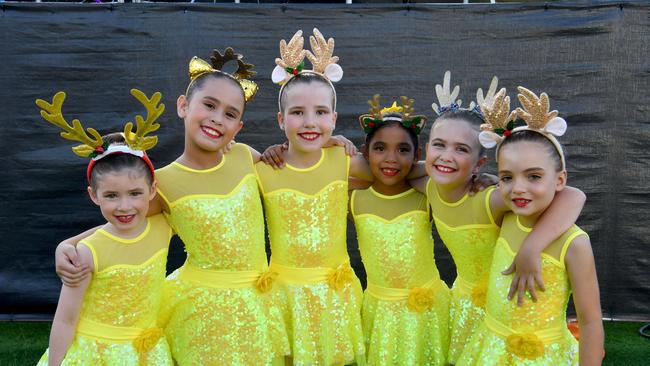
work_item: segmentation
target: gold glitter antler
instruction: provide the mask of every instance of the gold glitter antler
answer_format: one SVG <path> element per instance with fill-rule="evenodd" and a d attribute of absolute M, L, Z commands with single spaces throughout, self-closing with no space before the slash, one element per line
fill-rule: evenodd
<path fill-rule="evenodd" d="M 313 30 L 314 35 L 310 37 L 310 43 L 313 53 L 308 50 L 305 51 L 306 57 L 309 59 L 313 66 L 313 71 L 320 73 L 324 73 L 328 65 L 337 63 L 339 59 L 338 55 L 333 57 L 333 53 L 335 42 L 333 38 L 326 39 L 316 27 Z"/>
<path fill-rule="evenodd" d="M 136 131 L 132 133 L 133 123 L 128 121 L 124 129 L 124 136 L 127 143 L 131 149 L 145 151 L 155 146 L 158 140 L 158 136 L 144 136 L 147 134 L 155 131 L 159 129 L 160 125 L 154 122 L 164 113 L 165 105 L 159 103 L 161 99 L 161 92 L 154 93 L 150 99 L 141 91 L 137 89 L 131 89 L 131 94 L 147 108 L 147 116 L 145 120 L 141 115 L 136 115 Z"/>
<path fill-rule="evenodd" d="M 381 111 L 380 98 L 380 94 L 375 94 L 372 99 L 367 102 L 370 106 L 369 112 L 372 116 L 372 118 L 376 119 L 381 120 Z"/>
<path fill-rule="evenodd" d="M 228 62 L 232 61 L 236 61 L 238 65 L 238 69 L 234 72 L 233 76 L 238 80 L 247 79 L 252 77 L 257 74 L 254 70 L 253 72 L 254 65 L 252 64 L 245 63 L 241 54 L 234 52 L 233 48 L 229 47 L 225 49 L 223 56 L 219 51 L 215 49 L 213 51 L 213 56 L 211 56 L 212 65 L 214 69 L 222 71 L 224 65 Z"/>
<path fill-rule="evenodd" d="M 402 110 L 403 117 L 404 119 L 408 119 L 413 112 L 414 108 L 413 110 L 414 99 L 409 99 L 409 98 L 405 96 L 401 96 L 400 98 L 402 106 L 403 112 Z"/>
<path fill-rule="evenodd" d="M 305 56 L 305 52 L 303 48 L 304 44 L 304 39 L 302 36 L 302 30 L 298 30 L 287 44 L 284 39 L 280 41 L 280 52 L 281 58 L 276 58 L 275 63 L 279 66 L 286 69 L 287 68 L 296 69 L 303 61 Z"/>
<path fill-rule="evenodd" d="M 41 109 L 40 114 L 42 118 L 65 131 L 59 134 L 64 138 L 69 140 L 81 142 L 83 144 L 72 148 L 73 152 L 78 155 L 84 157 L 88 157 L 98 147 L 103 145 L 103 141 L 101 135 L 93 128 L 86 129 L 92 137 L 88 135 L 82 126 L 80 121 L 77 119 L 72 120 L 72 126 L 68 124 L 62 115 L 62 105 L 66 97 L 65 92 L 60 91 L 54 95 L 52 103 L 46 101 L 41 99 L 36 99 L 36 104 Z"/>
<path fill-rule="evenodd" d="M 488 131 L 506 130 L 509 122 L 515 119 L 516 115 L 516 111 L 510 111 L 510 97 L 506 95 L 506 89 L 502 88 L 491 100 L 491 103 L 487 103 L 486 100 L 480 106 L 482 112 L 486 123 L 481 125 L 481 130 Z"/>
<path fill-rule="evenodd" d="M 548 122 L 558 116 L 558 110 L 549 111 L 550 109 L 549 99 L 547 94 L 543 92 L 539 97 L 531 91 L 523 87 L 519 86 L 517 89 L 521 93 L 517 95 L 523 109 L 518 107 L 516 110 L 517 115 L 525 121 L 530 128 L 542 130 Z"/>

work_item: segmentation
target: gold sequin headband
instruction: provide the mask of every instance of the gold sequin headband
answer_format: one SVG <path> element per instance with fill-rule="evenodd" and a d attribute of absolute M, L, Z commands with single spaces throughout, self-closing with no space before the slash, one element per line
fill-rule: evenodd
<path fill-rule="evenodd" d="M 296 32 L 288 43 L 283 39 L 279 43 L 280 57 L 275 59 L 276 66 L 272 73 L 272 82 L 282 85 L 278 97 L 278 102 L 279 110 L 281 110 L 280 99 L 282 95 L 284 87 L 288 81 L 300 74 L 305 74 L 310 73 L 319 75 L 330 84 L 334 94 L 334 109 L 336 109 L 336 94 L 335 89 L 332 83 L 340 81 L 343 75 L 343 69 L 337 64 L 339 57 L 333 55 L 335 42 L 333 38 L 326 39 L 317 28 L 313 28 L 313 34 L 310 38 L 311 51 L 303 49 L 304 44 L 304 40 L 301 29 Z M 305 70 L 304 57 L 309 59 L 313 66 L 313 70 Z"/>
<path fill-rule="evenodd" d="M 245 102 L 250 101 L 258 91 L 258 87 L 256 83 L 247 79 L 257 74 L 253 71 L 254 65 L 245 63 L 241 54 L 235 53 L 231 46 L 225 49 L 223 56 L 219 51 L 215 49 L 211 58 L 212 65 L 196 56 L 192 58 L 189 64 L 189 71 L 190 83 L 186 91 L 186 95 L 194 81 L 200 76 L 208 73 L 217 72 L 225 74 L 230 76 L 237 80 L 244 93 L 245 98 Z M 237 70 L 232 74 L 222 71 L 223 66 L 229 61 L 235 61 L 238 66 Z"/>
<path fill-rule="evenodd" d="M 479 140 L 485 148 L 491 148 L 496 146 L 497 155 L 502 142 L 515 132 L 527 130 L 541 134 L 553 144 L 561 159 L 561 167 L 564 171 L 566 167 L 564 154 L 560 144 L 556 137 L 560 137 L 566 132 L 567 124 L 563 118 L 558 117 L 558 110 L 550 111 L 550 105 L 548 95 L 543 92 L 539 97 L 531 91 L 519 85 L 518 98 L 523 108 L 518 107 L 516 110 L 510 111 L 510 99 L 503 87 L 491 102 L 482 104 L 481 108 L 485 116 L 486 123 L 481 126 L 482 131 L 479 135 Z M 527 125 L 516 127 L 514 119 L 518 117 L 524 121 Z"/>

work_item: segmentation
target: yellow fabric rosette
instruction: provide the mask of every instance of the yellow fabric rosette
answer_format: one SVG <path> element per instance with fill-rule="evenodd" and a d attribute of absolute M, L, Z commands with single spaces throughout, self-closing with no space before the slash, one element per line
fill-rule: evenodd
<path fill-rule="evenodd" d="M 333 270 L 328 274 L 327 278 L 327 282 L 330 287 L 338 291 L 342 289 L 345 285 L 352 282 L 354 278 L 354 273 L 348 263 L 344 263 L 337 268 Z"/>
<path fill-rule="evenodd" d="M 147 364 L 147 355 L 156 345 L 160 339 L 164 334 L 163 329 L 155 327 L 143 330 L 141 334 L 137 338 L 133 340 L 133 346 L 137 351 L 139 355 L 139 362 L 142 366 Z"/>
<path fill-rule="evenodd" d="M 256 287 L 259 292 L 264 293 L 269 291 L 272 287 L 274 282 L 278 275 L 278 273 L 273 271 L 263 271 L 259 277 L 256 282 Z"/>
<path fill-rule="evenodd" d="M 488 285 L 487 282 L 483 282 L 476 284 L 472 290 L 471 295 L 471 299 L 475 306 L 479 307 L 484 308 L 486 304 L 487 290 Z"/>
<path fill-rule="evenodd" d="M 515 333 L 507 337 L 506 342 L 507 351 L 519 357 L 533 360 L 538 358 L 544 354 L 545 350 L 544 344 L 538 336 L 532 333 Z"/>
<path fill-rule="evenodd" d="M 408 297 L 407 305 L 410 310 L 421 313 L 431 308 L 434 302 L 434 292 L 432 288 L 424 287 L 415 287 L 410 290 Z"/>

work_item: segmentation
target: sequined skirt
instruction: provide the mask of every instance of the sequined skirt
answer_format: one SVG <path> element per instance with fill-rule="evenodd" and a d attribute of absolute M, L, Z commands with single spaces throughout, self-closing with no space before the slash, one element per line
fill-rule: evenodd
<path fill-rule="evenodd" d="M 142 365 L 161 366 L 172 366 L 173 363 L 170 350 L 164 336 L 160 338 L 152 348 L 144 354 L 141 354 L 132 343 L 127 342 L 111 343 L 77 334 L 73 342 L 69 348 L 61 365 L 64 366 L 96 366 L 113 365 L 136 366 Z M 48 366 L 48 351 L 46 350 L 36 366 Z"/>
<path fill-rule="evenodd" d="M 477 328 L 476 332 L 467 344 L 456 365 L 461 366 L 465 365 L 472 366 L 513 366 L 517 365 L 536 366 L 560 365 L 565 366 L 577 366 L 579 362 L 579 347 L 578 343 L 565 326 L 558 330 L 552 341 L 533 335 L 527 334 L 521 335 L 511 334 L 506 337 L 506 333 L 494 331 L 483 321 Z"/>
<path fill-rule="evenodd" d="M 269 268 L 279 274 L 278 280 L 286 290 L 288 305 L 285 312 L 285 318 L 292 348 L 293 365 L 342 365 L 355 363 L 359 366 L 365 365 L 365 356 L 361 317 L 362 290 L 359 281 L 347 263 L 336 269 L 318 268 L 296 268 L 279 266 L 273 262 Z"/>
<path fill-rule="evenodd" d="M 290 349 L 283 316 L 285 299 L 281 286 L 273 284 L 267 292 L 261 292 L 253 285 L 238 284 L 232 288 L 209 282 L 215 278 L 208 276 L 203 282 L 195 274 L 191 280 L 183 276 L 183 266 L 167 277 L 164 289 L 159 324 L 164 327 L 174 359 L 179 365 L 264 365 L 283 364 L 285 355 L 289 355 Z"/>
<path fill-rule="evenodd" d="M 364 296 L 362 317 L 368 365 L 446 365 L 446 357 L 449 339 L 448 326 L 450 301 L 449 292 L 445 284 L 438 279 L 433 289 L 429 294 L 418 294 L 414 291 L 405 290 L 401 299 L 395 291 L 380 291 L 385 288 L 370 285 Z"/>
<path fill-rule="evenodd" d="M 451 291 L 450 320 L 450 342 L 448 356 L 448 363 L 455 364 L 469 340 L 475 332 L 482 321 L 485 313 L 484 304 L 476 305 L 476 293 L 473 300 L 472 295 L 475 285 L 466 283 L 458 276 Z"/>

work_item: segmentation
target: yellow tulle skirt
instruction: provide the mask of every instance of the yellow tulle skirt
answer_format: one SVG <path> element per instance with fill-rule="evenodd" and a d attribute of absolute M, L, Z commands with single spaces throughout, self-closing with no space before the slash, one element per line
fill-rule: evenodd
<path fill-rule="evenodd" d="M 162 307 L 158 323 L 164 328 L 175 361 L 180 365 L 270 365 L 283 364 L 285 356 L 290 354 L 289 343 L 284 321 L 285 296 L 280 285 L 272 285 L 268 291 L 262 293 L 256 287 L 230 288 L 218 288 L 182 279 L 180 269 L 168 276 L 164 289 Z"/>
<path fill-rule="evenodd" d="M 81 335 L 77 335 L 69 348 L 61 365 L 66 366 L 94 366 L 115 365 L 134 366 L 149 365 L 172 366 L 173 364 L 171 353 L 164 336 L 158 339 L 157 343 L 146 353 L 140 353 L 132 343 L 109 343 Z M 48 350 L 42 356 L 37 365 L 42 366 L 48 366 Z"/>
<path fill-rule="evenodd" d="M 429 295 L 430 299 L 423 300 L 419 309 L 413 306 L 409 307 L 409 299 L 393 301 L 378 298 L 372 295 L 372 291 L 367 290 L 364 295 L 363 310 L 362 315 L 368 365 L 446 365 L 449 340 L 448 322 L 450 301 L 448 288 L 442 282 L 437 290 Z"/>

